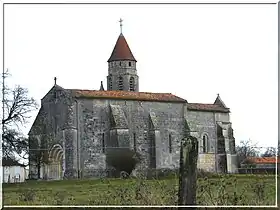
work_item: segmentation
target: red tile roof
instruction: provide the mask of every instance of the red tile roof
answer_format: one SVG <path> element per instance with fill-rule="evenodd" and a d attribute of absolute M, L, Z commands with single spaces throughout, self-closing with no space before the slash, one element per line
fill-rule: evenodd
<path fill-rule="evenodd" d="M 276 157 L 250 157 L 248 158 L 247 158 L 251 163 L 260 164 L 275 164 L 276 162 Z M 279 157 L 280 158 L 279 156 L 277 159 L 277 163 L 280 163 Z"/>
<path fill-rule="evenodd" d="M 108 91 L 88 90 L 83 90 L 73 89 L 71 90 L 75 97 L 80 98 L 96 98 L 117 99 L 133 100 L 146 101 L 153 101 L 172 102 L 177 102 L 186 103 L 187 101 L 170 93 L 156 93 L 142 92 L 122 91 Z"/>
<path fill-rule="evenodd" d="M 114 48 L 112 53 L 108 61 L 109 62 L 113 61 L 126 60 L 136 61 L 126 41 L 125 37 L 121 34 L 120 34 Z"/>
<path fill-rule="evenodd" d="M 202 111 L 223 112 L 228 113 L 229 111 L 230 113 L 229 108 L 225 108 L 219 105 L 215 104 L 210 104 L 194 103 L 188 103 L 187 108 L 188 106 L 188 110 L 198 111 Z"/>

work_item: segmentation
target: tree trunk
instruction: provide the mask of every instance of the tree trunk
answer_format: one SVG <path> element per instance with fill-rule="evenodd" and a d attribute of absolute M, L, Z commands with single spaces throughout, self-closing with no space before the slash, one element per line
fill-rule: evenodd
<path fill-rule="evenodd" d="M 37 179 L 40 179 L 41 175 L 40 177 L 41 173 L 40 175 L 41 169 L 41 162 L 38 162 L 37 167 Z"/>
<path fill-rule="evenodd" d="M 179 205 L 196 205 L 196 199 L 197 177 L 197 168 L 198 146 L 198 142 L 196 138 L 191 136 L 190 137 L 183 139 L 181 143 L 180 158 L 180 162 L 179 183 L 178 204 Z"/>

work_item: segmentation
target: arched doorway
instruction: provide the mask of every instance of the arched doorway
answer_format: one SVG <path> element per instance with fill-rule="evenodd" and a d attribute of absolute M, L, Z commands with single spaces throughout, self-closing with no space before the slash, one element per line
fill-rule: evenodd
<path fill-rule="evenodd" d="M 48 173 L 48 179 L 57 180 L 59 180 L 63 178 L 63 149 L 60 144 L 55 144 L 49 152 L 49 156 Z"/>

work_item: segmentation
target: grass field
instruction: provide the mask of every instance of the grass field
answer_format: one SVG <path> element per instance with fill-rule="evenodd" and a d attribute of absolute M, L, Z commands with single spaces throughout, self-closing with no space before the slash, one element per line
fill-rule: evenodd
<path fill-rule="evenodd" d="M 79 180 L 45 181 L 29 181 L 25 183 L 17 184 L 3 184 L 4 205 L 177 205 L 178 178 L 173 177 L 168 179 L 156 180 L 132 179 L 123 180 L 119 179 Z M 228 175 L 209 178 L 198 178 L 197 203 L 199 205 L 275 205 L 276 202 L 275 197 L 276 193 L 275 176 L 269 175 Z"/>

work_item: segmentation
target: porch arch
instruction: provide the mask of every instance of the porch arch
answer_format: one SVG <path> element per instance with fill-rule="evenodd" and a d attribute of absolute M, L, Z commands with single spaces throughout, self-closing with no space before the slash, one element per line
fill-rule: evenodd
<path fill-rule="evenodd" d="M 63 161 L 64 151 L 61 145 L 59 144 L 55 144 L 49 151 L 49 156 L 48 173 L 48 179 L 58 180 L 63 178 Z"/>

